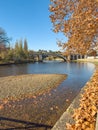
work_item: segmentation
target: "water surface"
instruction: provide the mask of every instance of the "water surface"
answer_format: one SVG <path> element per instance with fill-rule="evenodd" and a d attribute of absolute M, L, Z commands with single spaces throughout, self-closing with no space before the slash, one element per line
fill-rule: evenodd
<path fill-rule="evenodd" d="M 15 119 L 23 121 L 29 121 L 38 124 L 42 124 L 50 126 L 53 126 L 63 113 L 68 107 L 73 100 L 79 92 L 80 90 L 90 78 L 94 71 L 95 67 L 92 63 L 74 63 L 58 62 L 54 62 L 50 61 L 52 62 L 34 63 L 22 64 L 12 65 L 0 66 L 0 77 L 13 75 L 30 74 L 49 74 L 53 73 L 60 74 L 66 74 L 68 75 L 67 79 L 62 82 L 58 87 L 52 90 L 48 93 L 41 95 L 34 99 L 25 99 L 21 101 L 13 102 L 11 102 L 9 106 L 7 105 L 6 105 L 4 110 L 0 111 L 0 115 L 9 119 Z M 36 125 L 31 127 L 35 130 L 46 129 L 46 127 L 38 127 Z M 18 125 L 14 124 L 16 128 L 18 127 L 16 126 Z M 9 107 L 10 105 L 15 107 Z M 48 126 L 47 129 L 49 128 Z M 30 128 L 25 128 L 28 129 Z"/>

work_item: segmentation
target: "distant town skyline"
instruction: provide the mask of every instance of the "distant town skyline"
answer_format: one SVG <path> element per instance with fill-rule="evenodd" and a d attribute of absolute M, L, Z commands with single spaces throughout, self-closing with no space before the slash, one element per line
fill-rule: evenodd
<path fill-rule="evenodd" d="M 57 51 L 61 49 L 57 46 L 57 39 L 63 40 L 66 41 L 66 39 L 64 35 L 59 33 L 60 34 L 55 34 L 52 30 L 52 24 L 49 17 L 50 14 L 49 9 L 50 0 L 40 0 L 42 1 L 36 0 L 0 0 L 0 27 L 2 27 L 7 33 L 8 37 L 10 37 L 12 38 L 11 45 L 14 46 L 15 41 L 18 40 L 27 38 L 28 44 L 29 49 L 35 50 L 36 51 L 40 49 L 45 50 L 50 50 Z"/>

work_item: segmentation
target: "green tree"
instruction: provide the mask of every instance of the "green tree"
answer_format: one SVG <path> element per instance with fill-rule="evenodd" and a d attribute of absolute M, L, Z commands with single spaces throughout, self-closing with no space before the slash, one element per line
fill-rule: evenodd
<path fill-rule="evenodd" d="M 28 52 L 28 43 L 26 38 L 24 41 L 24 51 L 27 52 Z"/>
<path fill-rule="evenodd" d="M 19 43 L 19 50 L 22 51 L 23 51 L 23 43 L 22 39 L 20 39 L 18 45 Z"/>
<path fill-rule="evenodd" d="M 16 61 L 20 61 L 24 59 L 25 55 L 24 54 L 23 47 L 22 43 L 23 45 L 22 40 L 21 38 L 18 42 L 17 40 L 15 44 L 15 49 L 14 58 Z"/>
<path fill-rule="evenodd" d="M 15 44 L 14 53 L 14 60 L 18 61 L 16 60 L 18 60 L 20 56 L 19 55 L 19 46 L 18 39 Z"/>
<path fill-rule="evenodd" d="M 14 60 L 14 51 L 11 47 L 10 50 L 7 50 L 7 55 L 6 53 L 5 61 L 9 62 Z"/>
<path fill-rule="evenodd" d="M 28 50 L 28 43 L 26 38 L 24 41 L 24 50 L 25 58 L 28 58 L 29 53 Z"/>
<path fill-rule="evenodd" d="M 18 41 L 16 41 L 15 46 L 15 51 L 17 51 L 18 53 L 19 49 L 19 45 Z"/>
<path fill-rule="evenodd" d="M 24 51 L 23 48 L 23 43 L 22 39 L 20 39 L 19 44 L 19 53 L 18 51 L 20 58 L 20 59 L 24 59 L 25 57 Z"/>

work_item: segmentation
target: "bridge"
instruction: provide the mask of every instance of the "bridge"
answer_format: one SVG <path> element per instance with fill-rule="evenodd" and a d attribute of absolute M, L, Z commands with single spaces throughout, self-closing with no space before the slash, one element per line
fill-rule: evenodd
<path fill-rule="evenodd" d="M 52 56 L 55 57 L 63 59 L 65 61 L 67 61 L 67 58 L 60 53 L 52 52 L 34 52 L 34 56 L 38 58 L 38 61 L 42 61 L 48 57 Z"/>
<path fill-rule="evenodd" d="M 51 52 L 43 51 L 39 51 L 37 52 L 33 52 L 33 56 L 32 56 L 35 60 L 36 61 L 41 61 L 41 62 L 47 58 L 49 58 L 51 56 L 55 59 L 56 58 L 60 58 L 64 60 L 65 62 L 68 61 L 80 59 L 84 59 L 84 55 L 77 54 L 73 54 L 66 56 L 62 55 L 62 53 L 58 52 Z"/>

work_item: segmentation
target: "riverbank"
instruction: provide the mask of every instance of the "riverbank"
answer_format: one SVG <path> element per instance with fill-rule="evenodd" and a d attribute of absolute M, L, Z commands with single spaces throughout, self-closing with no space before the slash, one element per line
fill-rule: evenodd
<path fill-rule="evenodd" d="M 81 90 L 77 97 L 74 100 L 68 108 L 63 114 L 59 120 L 57 121 L 52 130 L 77 130 L 75 129 L 81 130 L 79 129 L 86 130 L 95 130 L 96 124 L 96 116 L 98 119 L 97 115 L 98 107 L 98 66 L 96 61 L 95 63 L 95 60 L 91 61 L 92 62 L 95 64 L 96 64 L 96 70 L 95 72 L 90 79 L 86 84 Z M 78 60 L 81 61 L 83 62 L 83 60 Z M 90 59 L 89 61 L 90 62 Z"/>
<path fill-rule="evenodd" d="M 0 66 L 6 65 L 19 64 L 29 63 L 36 62 L 34 60 L 30 59 L 29 60 L 25 60 L 15 61 L 5 61 L 7 62 L 3 61 L 0 61 Z"/>
<path fill-rule="evenodd" d="M 90 62 L 96 64 L 94 65 L 98 65 L 98 59 L 79 59 L 75 61 L 78 62 Z"/>
<path fill-rule="evenodd" d="M 21 64 L 28 63 L 42 62 L 44 62 L 40 60 L 38 61 L 39 60 L 34 60 L 30 59 L 32 60 L 28 60 L 14 61 L 4 62 L 0 61 L 0 66 L 13 65 Z M 51 60 L 44 60 L 45 63 L 46 62 L 57 61 L 64 62 L 64 60 L 57 58 L 59 59 Z"/>
<path fill-rule="evenodd" d="M 0 100 L 6 99 L 10 100 L 11 99 L 16 99 L 18 100 L 22 98 L 30 97 L 34 97 L 34 98 L 38 95 L 40 95 L 47 92 L 56 87 L 64 80 L 65 80 L 67 76 L 63 74 L 30 74 L 28 75 L 12 76 L 5 77 L 1 77 L 0 80 Z"/>
<path fill-rule="evenodd" d="M 55 109 L 51 106 L 49 102 L 51 102 L 47 99 L 46 95 L 50 95 L 48 96 L 51 97 L 51 95 L 50 91 L 54 88 L 56 89 L 56 88 L 62 81 L 66 79 L 67 75 L 63 74 L 28 74 L 30 75 L 11 76 L 5 77 L 1 77 L 0 80 L 0 129 L 28 129 L 41 130 L 45 129 L 50 130 L 52 127 L 50 123 L 51 122 L 47 123 L 47 118 L 49 118 L 49 115 L 53 113 L 55 111 L 53 110 L 58 110 L 58 106 L 55 106 Z M 48 106 L 45 104 L 44 106 L 44 102 L 47 102 Z M 45 115 L 47 116 L 45 119 Z"/>

